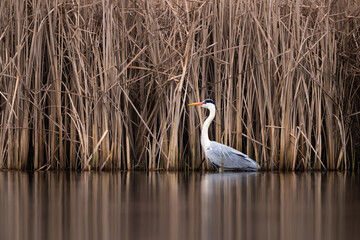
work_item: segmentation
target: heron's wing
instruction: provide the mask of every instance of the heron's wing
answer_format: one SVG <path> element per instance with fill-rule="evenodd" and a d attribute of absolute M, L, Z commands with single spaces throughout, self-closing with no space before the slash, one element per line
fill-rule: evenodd
<path fill-rule="evenodd" d="M 218 167 L 222 166 L 226 169 L 238 169 L 251 170 L 251 169 L 255 170 L 260 167 L 256 162 L 251 159 L 245 154 L 230 147 L 211 140 L 210 146 L 204 151 L 206 155 L 212 163 Z"/>

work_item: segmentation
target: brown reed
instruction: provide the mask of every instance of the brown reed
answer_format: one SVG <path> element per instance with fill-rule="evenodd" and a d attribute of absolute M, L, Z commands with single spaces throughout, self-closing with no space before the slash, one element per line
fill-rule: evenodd
<path fill-rule="evenodd" d="M 0 2 L 0 166 L 5 169 L 135 169 L 193 170 L 198 168 L 204 156 L 199 143 L 200 128 L 207 113 L 197 109 L 188 109 L 186 103 L 211 98 L 215 100 L 224 124 L 222 129 L 220 117 L 213 123 L 210 135 L 213 140 L 220 141 L 246 153 L 268 170 L 354 169 L 359 166 L 360 124 L 360 69 L 360 4 L 355 1 L 267 1 L 263 0 L 223 1 L 182 1 L 164 0 L 142 1 L 89 0 L 69 1 L 14 0 Z M 211 167 L 206 161 L 201 167 L 206 170 Z"/>

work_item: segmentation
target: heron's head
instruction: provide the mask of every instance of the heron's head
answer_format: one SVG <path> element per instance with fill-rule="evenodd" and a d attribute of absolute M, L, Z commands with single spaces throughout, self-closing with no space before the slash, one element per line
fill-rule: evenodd
<path fill-rule="evenodd" d="M 197 106 L 197 105 L 201 107 L 206 108 L 210 110 L 216 110 L 216 106 L 214 101 L 210 99 L 207 99 L 201 102 L 187 104 L 190 106 Z"/>

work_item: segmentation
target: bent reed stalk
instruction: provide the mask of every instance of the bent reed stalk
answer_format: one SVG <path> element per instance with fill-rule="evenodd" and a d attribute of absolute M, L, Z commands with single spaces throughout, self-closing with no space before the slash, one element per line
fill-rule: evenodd
<path fill-rule="evenodd" d="M 249 1 L 170 1 L 164 0 L 142 1 L 76 1 L 6 0 L 0 3 L 0 164 L 2 169 L 140 169 L 191 170 L 212 168 L 207 162 L 201 165 L 204 156 L 199 143 L 201 126 L 206 114 L 198 109 L 188 109 L 186 103 L 211 98 L 215 100 L 224 124 L 222 129 L 220 118 L 210 127 L 210 137 L 246 153 L 266 170 L 316 170 L 355 169 L 359 168 L 360 66 L 360 4 L 355 1 Z"/>

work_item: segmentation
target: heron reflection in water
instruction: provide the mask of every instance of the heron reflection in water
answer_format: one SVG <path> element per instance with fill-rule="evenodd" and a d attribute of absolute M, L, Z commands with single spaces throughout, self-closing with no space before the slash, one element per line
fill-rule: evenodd
<path fill-rule="evenodd" d="M 187 104 L 190 106 L 199 106 L 210 110 L 210 113 L 208 117 L 205 121 L 201 133 L 201 144 L 206 156 L 214 166 L 220 170 L 222 169 L 227 170 L 257 171 L 260 167 L 258 163 L 251 159 L 245 154 L 237 150 L 230 147 L 217 142 L 209 140 L 208 133 L 208 129 L 210 124 L 214 118 L 216 113 L 216 106 L 214 101 L 210 99 L 207 99 L 202 102 L 193 103 Z"/>

